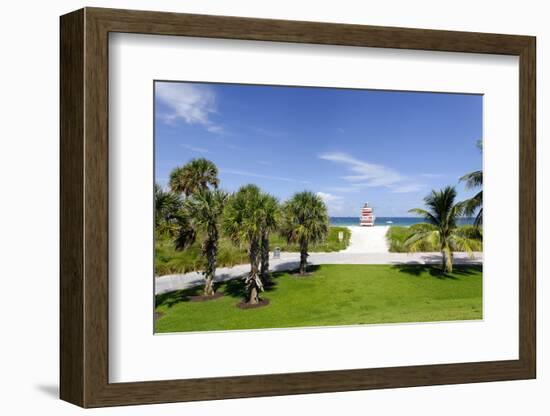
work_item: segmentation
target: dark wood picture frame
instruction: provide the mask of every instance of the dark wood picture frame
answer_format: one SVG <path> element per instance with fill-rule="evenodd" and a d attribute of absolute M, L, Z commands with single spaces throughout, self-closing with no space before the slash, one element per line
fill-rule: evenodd
<path fill-rule="evenodd" d="M 60 59 L 61 71 L 60 112 L 61 153 L 60 284 L 60 395 L 62 399 L 83 407 L 92 407 L 343 391 L 536 378 L 536 295 L 536 233 L 535 62 L 536 42 L 534 37 L 509 35 L 428 30 L 169 13 L 91 8 L 85 8 L 60 17 Z M 298 373 L 123 383 L 109 383 L 108 370 L 108 34 L 115 32 L 355 46 L 510 55 L 518 56 L 520 68 L 519 93 L 520 140 L 519 231 L 519 359 L 515 360 Z"/>

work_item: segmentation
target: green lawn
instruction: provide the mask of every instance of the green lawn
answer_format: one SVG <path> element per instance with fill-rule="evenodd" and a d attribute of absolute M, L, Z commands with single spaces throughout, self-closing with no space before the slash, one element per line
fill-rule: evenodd
<path fill-rule="evenodd" d="M 201 256 L 201 247 L 199 242 L 197 242 L 187 249 L 180 251 L 176 251 L 172 242 L 166 238 L 161 239 L 157 239 L 155 247 L 155 274 L 158 276 L 170 274 L 181 273 L 204 269 L 205 261 Z M 323 242 L 311 245 L 308 252 L 329 252 L 342 250 L 348 247 L 351 234 L 350 230 L 346 227 L 330 227 L 328 236 Z M 219 249 L 217 261 L 218 267 L 233 266 L 237 264 L 246 264 L 248 261 L 248 256 L 245 247 L 236 247 L 227 237 L 221 237 L 219 243 Z M 283 251 L 289 251 L 294 252 L 299 251 L 298 245 L 288 244 L 284 238 L 276 234 L 272 234 L 270 238 L 270 244 L 272 251 L 275 247 L 279 247 Z M 343 238 L 341 242 L 338 237 L 339 232 L 343 232 Z"/>
<path fill-rule="evenodd" d="M 273 286 L 261 295 L 269 299 L 270 305 L 260 308 L 243 310 L 234 306 L 245 296 L 242 280 L 238 279 L 222 284 L 218 289 L 226 294 L 215 300 L 203 302 L 188 302 L 188 296 L 200 293 L 200 288 L 174 292 L 157 296 L 156 301 L 160 317 L 156 322 L 156 332 L 196 331 L 316 326 L 439 321 L 482 319 L 482 266 L 456 266 L 452 274 L 442 275 L 436 267 L 419 265 L 322 265 L 311 269 L 315 271 L 310 277 L 298 278 L 287 273 L 275 273 Z"/>

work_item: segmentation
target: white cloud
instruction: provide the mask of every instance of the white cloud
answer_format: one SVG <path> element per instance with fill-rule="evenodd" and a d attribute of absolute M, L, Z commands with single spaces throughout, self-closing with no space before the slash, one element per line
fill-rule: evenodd
<path fill-rule="evenodd" d="M 160 117 L 164 119 L 167 123 L 172 123 L 180 119 L 191 125 L 201 125 L 208 131 L 214 133 L 223 133 L 223 127 L 213 122 L 210 118 L 212 114 L 216 113 L 216 96 L 214 91 L 208 86 L 185 83 L 165 82 L 158 82 L 155 87 L 156 97 L 170 109 L 169 113 L 160 114 Z"/>
<path fill-rule="evenodd" d="M 180 144 L 180 146 L 185 148 L 191 151 L 199 153 L 209 153 L 209 150 L 205 148 L 191 146 L 191 145 L 184 144 Z"/>
<path fill-rule="evenodd" d="M 333 153 L 327 153 L 319 155 L 320 159 L 326 160 L 342 164 L 352 174 L 341 177 L 346 181 L 351 183 L 348 192 L 365 187 L 386 187 L 397 193 L 413 192 L 422 189 L 424 186 L 403 175 L 394 169 L 381 165 L 367 162 L 357 159 L 343 152 L 335 152 Z"/>
<path fill-rule="evenodd" d="M 405 178 L 396 171 L 390 168 L 384 166 L 362 161 L 346 154 L 337 152 L 338 153 L 330 153 L 322 154 L 318 157 L 322 159 L 344 164 L 349 171 L 354 174 L 342 177 L 347 181 L 356 183 L 361 182 L 363 186 L 388 186 L 405 180 Z"/>
<path fill-rule="evenodd" d="M 361 187 L 351 184 L 353 185 L 348 186 L 344 186 L 338 187 L 340 186 L 332 187 L 326 187 L 325 189 L 329 191 L 343 193 L 349 193 L 356 192 L 360 191 Z"/>
<path fill-rule="evenodd" d="M 418 183 L 409 183 L 407 184 L 401 185 L 395 186 L 397 187 L 392 188 L 391 192 L 396 193 L 403 193 L 416 192 L 422 190 L 426 188 L 425 185 Z"/>
<path fill-rule="evenodd" d="M 342 200 L 342 197 L 330 193 L 322 192 L 317 192 L 317 196 L 318 196 L 325 202 L 329 202 Z"/>
<path fill-rule="evenodd" d="M 302 183 L 308 183 L 307 181 L 297 180 L 292 178 L 277 176 L 260 174 L 253 172 L 244 171 L 231 169 L 220 169 L 220 172 L 230 174 L 242 176 L 246 176 L 265 179 L 289 182 Z"/>
<path fill-rule="evenodd" d="M 342 212 L 344 207 L 344 199 L 340 196 L 325 192 L 317 192 L 316 194 L 324 201 L 327 206 L 330 215 L 334 215 L 338 214 Z"/>

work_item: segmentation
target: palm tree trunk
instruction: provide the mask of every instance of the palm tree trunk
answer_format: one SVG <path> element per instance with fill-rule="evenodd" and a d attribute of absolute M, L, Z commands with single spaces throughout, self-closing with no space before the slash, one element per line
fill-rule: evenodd
<path fill-rule="evenodd" d="M 448 254 L 447 255 L 447 271 L 448 273 L 452 273 L 453 271 L 453 255 L 452 251 L 449 250 Z"/>
<path fill-rule="evenodd" d="M 214 295 L 213 280 L 210 276 L 206 280 L 204 291 L 204 296 L 212 296 Z"/>
<path fill-rule="evenodd" d="M 249 274 L 246 280 L 248 291 L 248 303 L 253 304 L 259 303 L 259 298 L 258 293 L 263 287 L 260 279 L 259 278 L 259 257 L 260 245 L 258 239 L 253 239 L 250 244 L 250 257 L 251 269 Z"/>
<path fill-rule="evenodd" d="M 204 294 L 206 296 L 210 296 L 214 295 L 214 286 L 213 286 L 216 268 L 217 266 L 217 232 L 213 232 L 208 238 L 204 245 L 204 249 L 206 253 L 207 263 L 204 273 L 206 282 L 205 281 Z"/>
<path fill-rule="evenodd" d="M 262 280 L 264 284 L 268 282 L 269 278 L 269 234 L 264 232 L 262 236 L 261 249 L 261 264 L 260 275 Z"/>
<path fill-rule="evenodd" d="M 300 265 L 299 272 L 302 276 L 306 273 L 307 269 L 307 262 L 308 252 L 307 254 L 308 245 L 306 241 L 302 240 L 300 243 Z"/>
<path fill-rule="evenodd" d="M 453 269 L 453 255 L 451 250 L 447 247 L 446 247 L 441 250 L 442 256 L 442 269 L 443 273 L 452 273 Z"/>
<path fill-rule="evenodd" d="M 251 287 L 249 297 L 248 303 L 251 304 L 258 304 L 259 302 L 258 290 L 257 290 L 256 286 L 252 286 L 254 287 Z"/>

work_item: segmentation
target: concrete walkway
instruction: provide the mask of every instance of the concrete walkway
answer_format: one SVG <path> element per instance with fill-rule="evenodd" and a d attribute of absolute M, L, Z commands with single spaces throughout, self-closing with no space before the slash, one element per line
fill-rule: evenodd
<path fill-rule="evenodd" d="M 308 259 L 308 264 L 312 265 L 329 264 L 432 264 L 441 262 L 441 255 L 437 253 L 389 253 L 386 249 L 385 253 L 351 253 L 346 251 L 327 253 L 311 253 Z M 204 284 L 203 274 L 199 272 L 188 272 L 190 273 L 161 276 L 155 279 L 155 294 L 160 294 L 176 290 L 188 288 Z M 281 253 L 280 259 L 270 259 L 270 270 L 279 271 L 297 269 L 299 265 L 299 253 L 286 253 Z M 217 269 L 215 280 L 217 282 L 243 277 L 250 269 L 250 265 L 238 265 L 230 268 L 224 267 Z M 465 253 L 454 253 L 455 264 L 482 264 L 482 253 L 476 253 L 472 259 Z"/>

